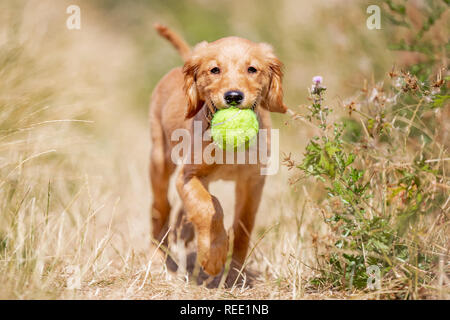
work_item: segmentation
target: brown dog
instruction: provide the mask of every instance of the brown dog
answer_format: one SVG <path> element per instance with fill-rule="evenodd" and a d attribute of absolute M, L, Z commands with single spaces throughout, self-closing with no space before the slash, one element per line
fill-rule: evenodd
<path fill-rule="evenodd" d="M 287 112 L 283 101 L 281 64 L 274 54 L 271 46 L 264 43 L 256 43 L 237 37 L 227 37 L 210 43 L 202 42 L 195 46 L 192 51 L 180 37 L 166 27 L 159 25 L 154 25 L 158 32 L 175 46 L 185 61 L 184 67 L 171 70 L 157 85 L 153 92 L 150 107 L 150 119 L 152 146 L 150 164 L 150 176 L 153 193 L 153 203 L 151 209 L 153 236 L 157 241 L 162 241 L 168 230 L 169 215 L 171 210 L 167 195 L 170 177 L 177 166 L 171 159 L 172 148 L 179 142 L 170 140 L 175 129 L 185 128 L 194 136 L 193 121 L 202 122 L 202 133 L 209 128 L 211 116 L 216 110 L 233 106 L 254 109 L 258 117 L 261 129 L 270 129 L 271 124 L 269 111 L 283 113 Z M 197 258 L 207 275 L 217 275 L 223 269 L 228 249 L 228 237 L 224 228 L 222 208 L 217 198 L 210 194 L 208 187 L 209 182 L 219 179 L 236 181 L 236 195 L 235 216 L 233 225 L 234 235 L 232 262 L 233 268 L 241 268 L 246 258 L 250 236 L 261 197 L 265 176 L 260 174 L 261 163 L 253 164 L 207 164 L 202 160 L 200 164 L 183 164 L 176 182 L 178 192 L 183 202 L 183 208 L 178 214 L 177 225 L 184 230 L 181 236 L 186 243 L 194 238 L 193 225 L 197 236 Z M 202 151 L 212 142 L 203 140 Z"/>

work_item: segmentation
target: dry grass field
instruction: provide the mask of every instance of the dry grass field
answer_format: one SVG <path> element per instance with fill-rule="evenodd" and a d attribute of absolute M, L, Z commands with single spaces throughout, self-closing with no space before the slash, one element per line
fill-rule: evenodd
<path fill-rule="evenodd" d="M 173 67 L 181 64 L 181 60 L 170 45 L 158 37 L 152 27 L 153 22 L 163 22 L 182 33 L 191 44 L 230 35 L 236 35 L 272 44 L 285 66 L 284 90 L 287 105 L 300 113 L 304 112 L 312 77 L 321 74 L 327 87 L 327 103 L 336 110 L 336 117 L 347 114 L 337 106 L 361 89 L 366 78 L 370 84 L 383 78 L 395 62 L 400 66 L 411 57 L 387 50 L 388 37 L 385 31 L 366 29 L 366 3 L 362 1 L 208 1 L 198 0 L 176 1 L 134 1 L 2 0 L 0 4 L 0 284 L 0 299 L 354 299 L 381 299 L 395 293 L 399 286 L 387 285 L 376 291 L 337 288 L 330 285 L 314 286 L 310 280 L 320 275 L 320 256 L 332 249 L 333 235 L 317 205 L 325 196 L 324 186 L 307 177 L 301 184 L 289 184 L 297 173 L 282 165 L 278 174 L 268 177 L 252 240 L 248 268 L 257 275 L 253 286 L 212 289 L 196 285 L 186 272 L 170 273 L 151 242 L 149 208 L 152 197 L 148 181 L 148 161 L 150 145 L 147 109 L 151 91 L 159 79 Z M 449 194 L 448 165 L 435 169 L 440 172 L 443 197 L 440 215 L 430 217 L 423 232 L 432 231 L 437 237 L 429 240 L 428 247 L 442 257 L 436 265 L 436 278 L 420 287 L 410 298 L 449 298 Z M 301 162 L 307 142 L 316 134 L 316 129 L 303 121 L 291 121 L 288 115 L 273 115 L 273 126 L 280 129 L 280 151 Z M 234 204 L 234 195 L 232 183 L 216 182 L 210 187 L 224 207 L 226 228 L 230 228 Z M 66 29 L 67 8 L 72 3 L 81 7 L 81 30 Z M 439 132 L 448 138 L 448 104 L 439 118 L 444 120 Z M 175 212 L 181 203 L 172 184 L 169 197 Z M 448 157 L 448 141 L 443 140 L 442 158 Z M 173 253 L 181 260 L 184 251 L 174 245 Z M 440 36 L 448 37 L 448 30 Z"/>

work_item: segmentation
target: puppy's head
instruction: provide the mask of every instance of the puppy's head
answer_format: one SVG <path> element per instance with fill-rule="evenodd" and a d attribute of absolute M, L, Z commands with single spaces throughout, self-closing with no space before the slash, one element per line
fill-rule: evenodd
<path fill-rule="evenodd" d="M 282 78 L 281 63 L 274 54 L 271 46 L 264 43 L 254 43 L 245 39 L 234 37 L 227 37 L 211 43 L 203 42 L 199 44 L 194 48 L 191 56 L 186 62 L 183 68 L 184 78 L 184 88 L 188 101 L 188 106 L 186 118 L 191 118 L 200 110 L 205 102 L 215 109 L 221 109 L 233 106 L 240 108 L 255 108 L 260 106 L 274 112 L 286 113 L 286 107 L 283 102 Z"/>

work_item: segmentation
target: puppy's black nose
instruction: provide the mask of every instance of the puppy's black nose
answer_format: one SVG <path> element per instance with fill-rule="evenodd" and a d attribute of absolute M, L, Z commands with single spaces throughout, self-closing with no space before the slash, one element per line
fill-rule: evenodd
<path fill-rule="evenodd" d="M 227 104 L 230 105 L 237 105 L 241 103 L 244 98 L 244 94 L 240 91 L 229 91 L 224 94 L 224 98 Z"/>

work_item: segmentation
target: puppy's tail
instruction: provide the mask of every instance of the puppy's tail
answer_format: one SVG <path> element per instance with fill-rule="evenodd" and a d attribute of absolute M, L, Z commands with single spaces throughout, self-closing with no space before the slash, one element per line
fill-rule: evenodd
<path fill-rule="evenodd" d="M 155 22 L 154 27 L 160 35 L 166 39 L 177 49 L 181 56 L 184 61 L 186 61 L 190 55 L 191 51 L 189 45 L 176 33 L 167 27 L 161 24 Z"/>

